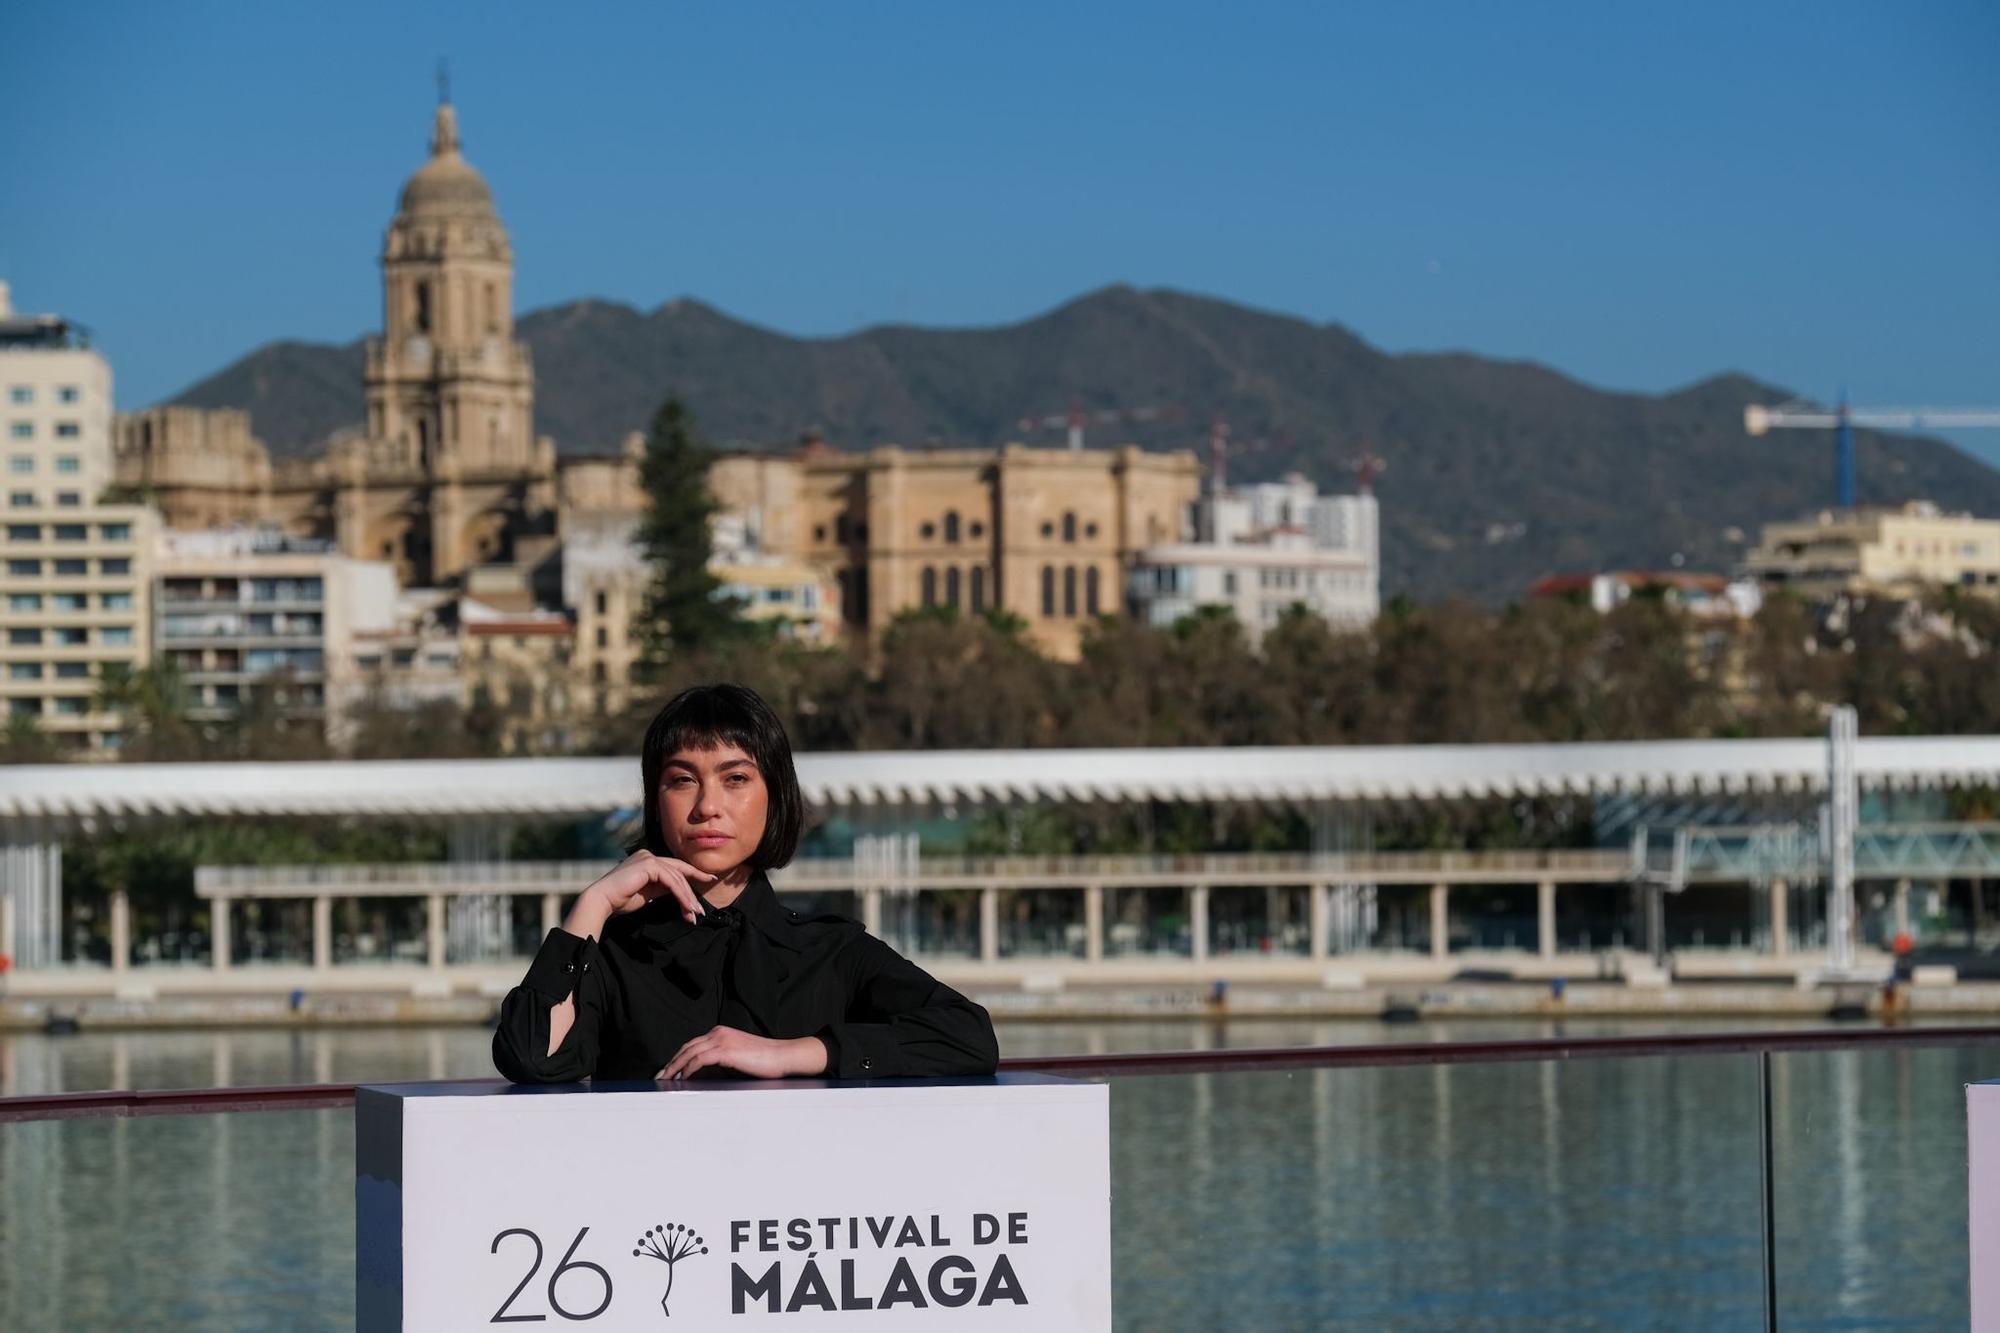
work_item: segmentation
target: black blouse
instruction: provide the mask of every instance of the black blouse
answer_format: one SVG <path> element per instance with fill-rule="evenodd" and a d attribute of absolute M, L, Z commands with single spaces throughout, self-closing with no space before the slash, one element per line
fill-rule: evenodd
<path fill-rule="evenodd" d="M 499 1073 L 518 1083 L 654 1078 L 685 1042 L 721 1024 L 770 1038 L 820 1037 L 828 1047 L 828 1077 L 859 1078 L 992 1074 L 997 1064 L 997 1044 L 988 1012 L 906 960 L 856 922 L 837 915 L 805 915 L 783 907 L 760 871 L 731 903 L 688 924 L 670 896 L 606 922 L 601 942 L 553 929 L 532 962 L 524 980 L 504 999 L 492 1048 Z M 551 1009 L 575 993 L 575 1022 L 555 1052 L 548 1053 Z"/>

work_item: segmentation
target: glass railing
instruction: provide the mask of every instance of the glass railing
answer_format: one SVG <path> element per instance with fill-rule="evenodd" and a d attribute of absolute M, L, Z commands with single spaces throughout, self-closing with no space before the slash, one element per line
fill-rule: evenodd
<path fill-rule="evenodd" d="M 1497 1041 L 1476 1026 L 1405 1028 L 1397 1040 L 1343 1046 L 1218 1048 L 1278 1030 L 1167 1023 L 1004 1027 L 1011 1064 L 1110 1082 L 1115 1316 L 1118 1329 L 1586 1327 L 1784 1328 L 1964 1327 L 1967 1317 L 1964 1084 L 2000 1075 L 2000 1027 L 1579 1035 L 1580 1024 Z M 0 1052 L 12 1097 L 0 1101 L 0 1327 L 350 1327 L 353 1284 L 352 1082 L 484 1075 L 488 1032 L 472 1026 L 424 1031 L 133 1034 L 121 1049 L 105 1034 L 10 1040 Z M 296 1085 L 256 1091 L 56 1092 L 48 1079 L 70 1087 L 140 1086 L 154 1079 Z M 1121 1053 L 1127 1042 L 1208 1048 Z"/>

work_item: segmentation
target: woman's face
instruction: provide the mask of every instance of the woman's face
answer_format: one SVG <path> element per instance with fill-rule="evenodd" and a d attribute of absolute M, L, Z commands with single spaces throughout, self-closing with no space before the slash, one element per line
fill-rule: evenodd
<path fill-rule="evenodd" d="M 677 751 L 663 767 L 658 797 L 661 824 L 674 856 L 712 874 L 725 875 L 749 859 L 763 841 L 769 793 L 763 776 L 749 755 L 733 744 L 719 748 Z"/>

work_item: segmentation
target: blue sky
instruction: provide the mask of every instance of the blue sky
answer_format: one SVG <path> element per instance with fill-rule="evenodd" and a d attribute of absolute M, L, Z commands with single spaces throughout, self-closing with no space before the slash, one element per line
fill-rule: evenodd
<path fill-rule="evenodd" d="M 1342 324 L 1390 350 L 1455 348 L 1542 361 L 1595 384 L 1658 391 L 1731 367 L 1823 397 L 1844 381 L 1865 402 L 2000 405 L 2000 5 L 1921 0 L 1886 4 L 954 4 L 8 5 L 0 15 L 0 85 L 9 89 L 0 156 L 0 268 L 22 308 L 60 310 L 92 326 L 113 361 L 123 407 L 156 401 L 274 337 L 345 341 L 379 325 L 375 254 L 402 179 L 424 159 L 437 58 L 448 56 L 469 157 L 492 182 L 515 243 L 522 310 L 590 294 L 646 307 L 685 294 L 786 332 L 823 335 L 885 320 L 961 326 L 1021 319 L 1110 281 L 1179 287 Z M 2000 431 L 1962 441 L 2000 460 Z"/>

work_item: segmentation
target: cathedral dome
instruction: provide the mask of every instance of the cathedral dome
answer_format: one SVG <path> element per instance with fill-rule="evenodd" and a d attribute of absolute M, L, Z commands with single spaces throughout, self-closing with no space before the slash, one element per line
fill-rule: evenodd
<path fill-rule="evenodd" d="M 483 177 L 463 158 L 460 149 L 454 108 L 447 102 L 437 108 L 430 160 L 411 176 L 402 190 L 398 214 L 404 217 L 495 216 L 492 193 Z"/>

